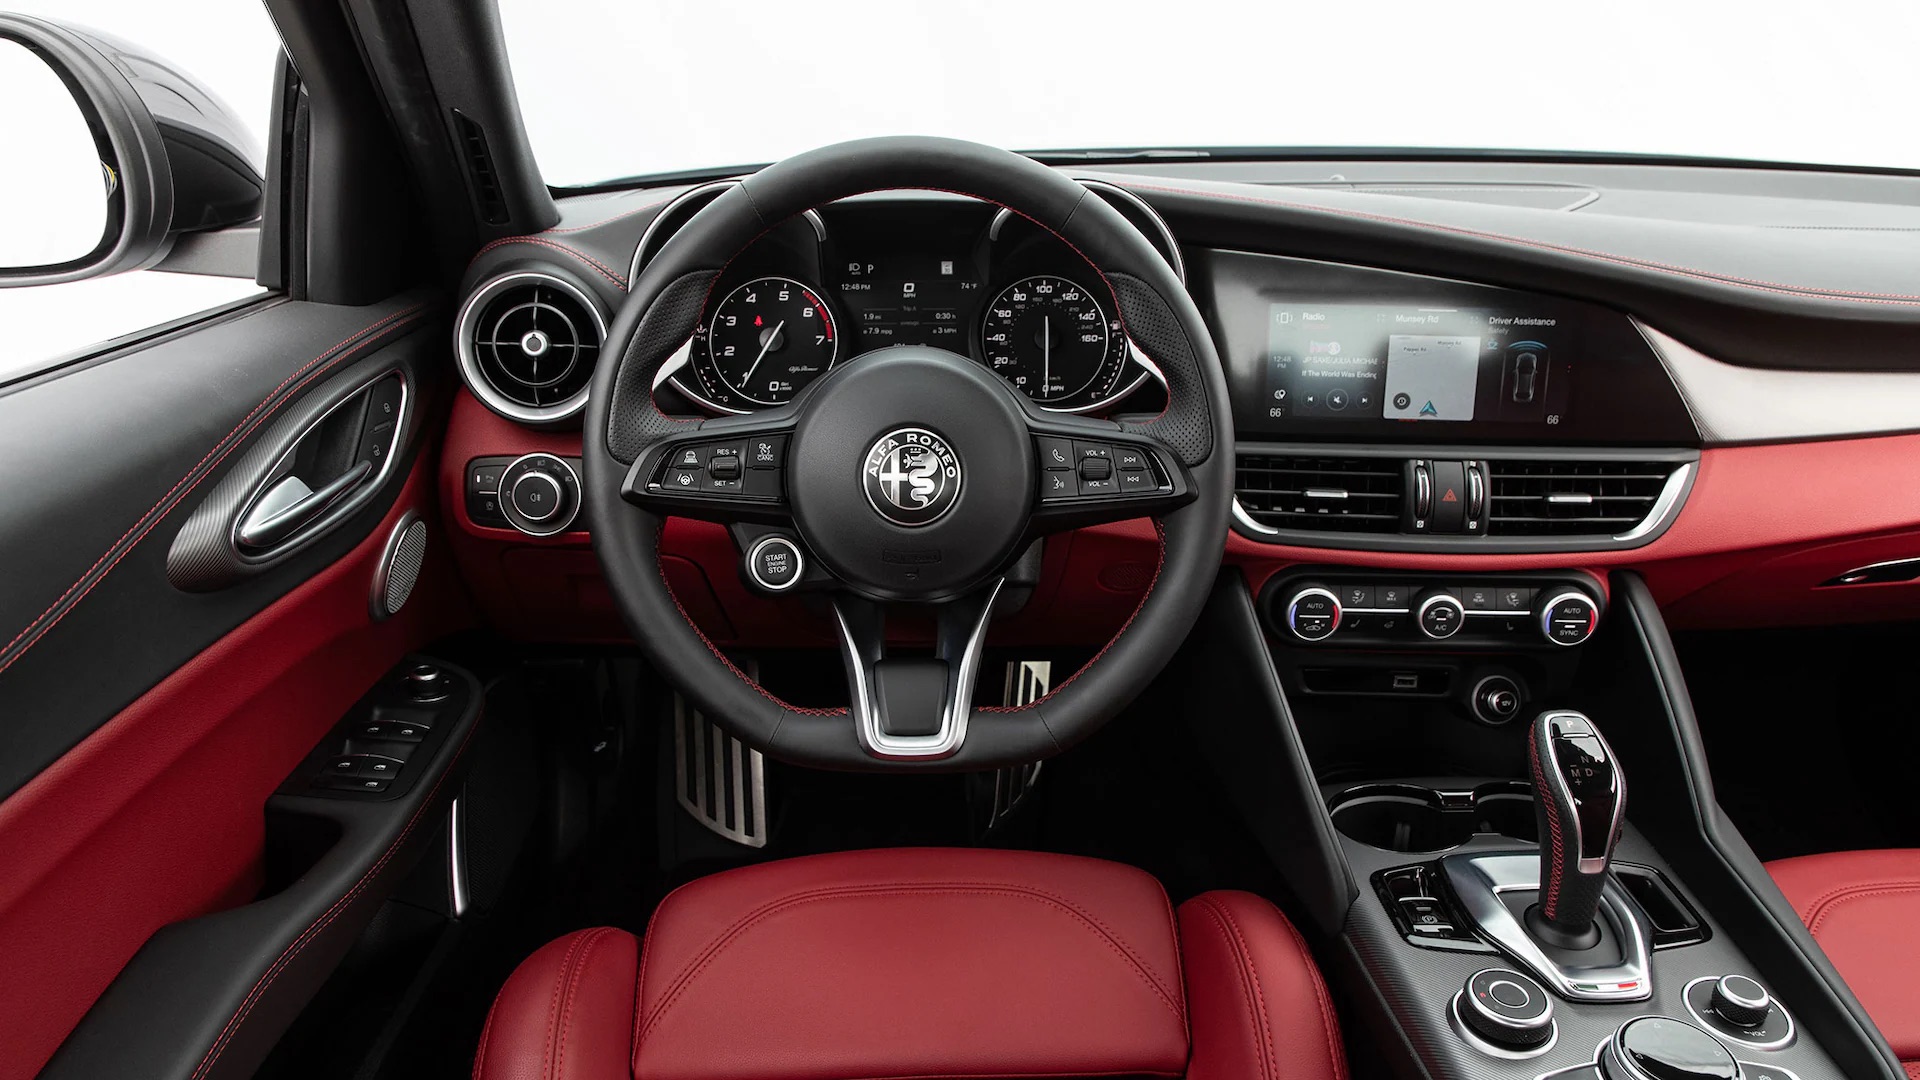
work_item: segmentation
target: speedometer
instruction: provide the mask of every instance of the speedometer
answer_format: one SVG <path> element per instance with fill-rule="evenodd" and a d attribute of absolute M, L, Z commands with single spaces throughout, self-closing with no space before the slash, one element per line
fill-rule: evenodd
<path fill-rule="evenodd" d="M 736 287 L 716 306 L 702 342 L 707 356 L 698 373 L 717 399 L 743 399 L 747 405 L 777 405 L 790 401 L 797 392 L 832 366 L 837 356 L 838 339 L 832 317 L 814 290 L 790 278 L 762 277 Z"/>
<path fill-rule="evenodd" d="M 988 306 L 982 327 L 983 354 L 988 366 L 1039 404 L 1062 407 L 1104 397 L 1118 377 L 1126 359 L 1125 337 L 1117 321 L 1111 322 L 1090 291 L 1060 275 L 1039 275 L 1020 280 L 1003 289 Z"/>

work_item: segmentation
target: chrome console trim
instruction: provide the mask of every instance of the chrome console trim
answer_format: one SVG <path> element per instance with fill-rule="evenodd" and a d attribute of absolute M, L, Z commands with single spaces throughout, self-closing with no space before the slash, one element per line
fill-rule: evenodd
<path fill-rule="evenodd" d="M 1548 957 L 1500 898 L 1501 893 L 1539 889 L 1540 857 L 1526 854 L 1461 854 L 1442 857 L 1441 865 L 1451 887 L 1474 924 L 1486 938 L 1567 999 L 1578 1001 L 1621 1002 L 1646 1000 L 1652 996 L 1649 938 L 1631 901 L 1617 881 L 1609 878 L 1604 888 L 1600 913 L 1622 945 L 1625 957 L 1619 965 L 1587 967 L 1564 966 Z"/>

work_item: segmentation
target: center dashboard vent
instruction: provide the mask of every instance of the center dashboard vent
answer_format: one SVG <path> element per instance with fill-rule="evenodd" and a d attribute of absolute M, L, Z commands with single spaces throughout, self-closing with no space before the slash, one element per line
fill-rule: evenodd
<path fill-rule="evenodd" d="M 462 372 L 470 389 L 493 410 L 512 419 L 532 423 L 554 422 L 576 415 L 584 406 L 593 371 L 606 336 L 606 322 L 597 305 L 582 289 L 558 277 L 538 272 L 515 272 L 493 278 L 476 290 L 463 307 L 456 326 L 456 344 Z"/>
<path fill-rule="evenodd" d="M 1619 536 L 1633 531 L 1649 520 L 1679 465 L 1675 462 L 1591 460 L 1495 460 L 1487 461 L 1491 491 L 1487 530 L 1489 536 Z"/>
<path fill-rule="evenodd" d="M 1621 457 L 1567 458 L 1528 457 L 1456 459 L 1437 449 L 1430 458 L 1384 454 L 1346 454 L 1315 447 L 1316 452 L 1243 452 L 1238 455 L 1235 491 L 1243 532 L 1268 537 L 1293 536 L 1311 545 L 1314 533 L 1377 537 L 1356 545 L 1376 549 L 1417 549 L 1426 544 L 1481 546 L 1483 550 L 1583 550 L 1644 544 L 1671 522 L 1692 467 L 1680 454 L 1666 461 Z"/>
<path fill-rule="evenodd" d="M 1399 533 L 1405 484 L 1403 462 L 1395 458 L 1383 458 L 1244 454 L 1239 456 L 1235 488 L 1241 507 L 1257 524 L 1273 529 L 1358 533 Z"/>

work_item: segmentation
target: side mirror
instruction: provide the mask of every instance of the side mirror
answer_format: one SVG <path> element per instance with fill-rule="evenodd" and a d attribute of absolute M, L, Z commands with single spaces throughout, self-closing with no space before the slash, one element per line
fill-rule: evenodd
<path fill-rule="evenodd" d="M 0 12 L 0 120 L 0 141 L 13 163 L 0 171 L 0 288 L 66 282 L 147 267 L 165 257 L 178 233 L 219 228 L 257 219 L 266 189 L 255 144 L 226 106 L 194 80 L 165 61 L 107 35 L 28 16 Z"/>

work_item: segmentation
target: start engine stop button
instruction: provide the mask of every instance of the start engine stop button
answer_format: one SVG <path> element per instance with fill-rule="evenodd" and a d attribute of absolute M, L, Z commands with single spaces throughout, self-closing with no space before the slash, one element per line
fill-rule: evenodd
<path fill-rule="evenodd" d="M 777 592 L 786 590 L 798 581 L 804 568 L 804 562 L 797 544 L 789 538 L 775 535 L 763 538 L 751 546 L 746 557 L 746 571 L 752 581 L 766 591 Z"/>

